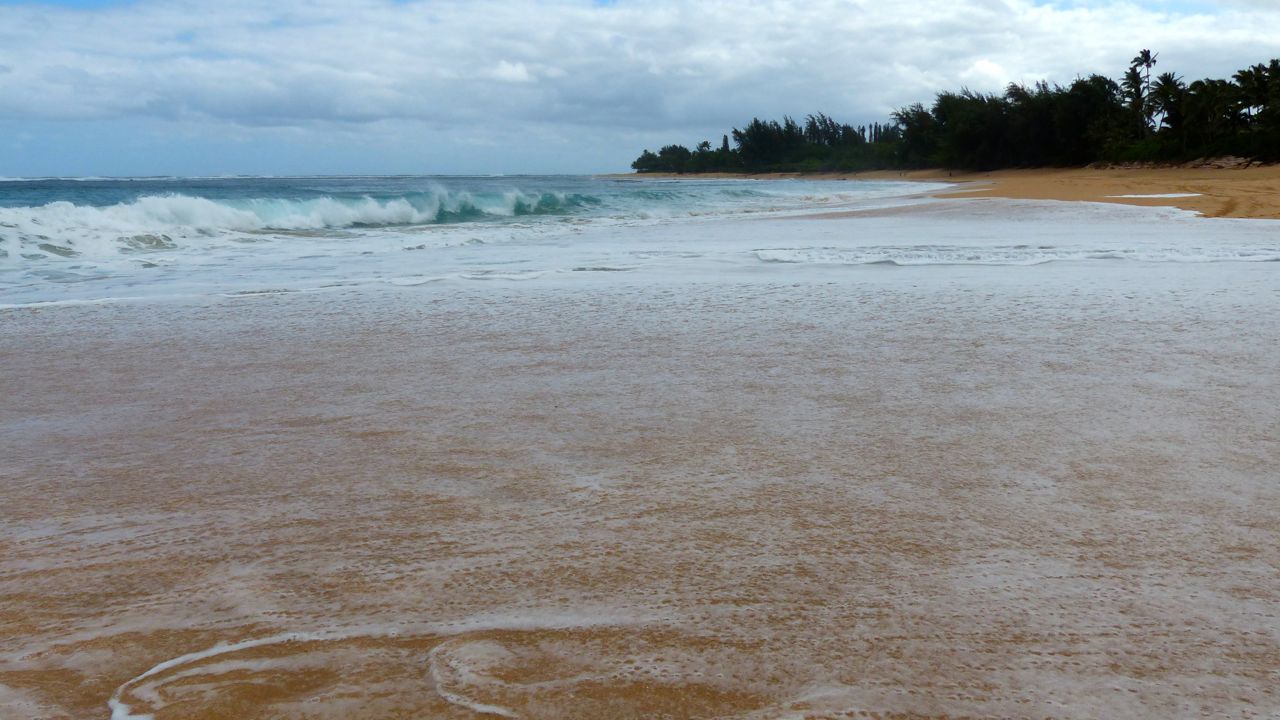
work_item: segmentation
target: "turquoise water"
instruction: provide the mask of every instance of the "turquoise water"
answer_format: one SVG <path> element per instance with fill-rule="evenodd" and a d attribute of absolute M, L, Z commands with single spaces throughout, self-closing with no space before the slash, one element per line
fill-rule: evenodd
<path fill-rule="evenodd" d="M 462 177 L 395 177 L 36 179 L 0 182 L 0 217 L 6 240 L 20 239 L 31 226 L 86 232 L 133 229 L 140 232 L 177 229 L 206 231 L 321 230 L 469 223 L 497 223 L 544 218 L 641 218 L 684 213 L 775 210 L 857 197 L 899 194 L 901 184 L 763 180 L 640 180 L 568 176 Z"/>
<path fill-rule="evenodd" d="M 764 180 L 677 180 L 563 176 L 449 177 L 367 177 L 15 179 L 0 182 L 0 305 L 249 291 L 267 288 L 303 289 L 374 280 L 412 283 L 424 277 L 495 277 L 494 268 L 506 266 L 518 275 L 620 261 L 635 263 L 643 257 L 600 252 L 601 243 L 625 229 L 841 207 L 920 191 L 922 186 L 903 183 Z M 593 246 L 586 252 L 564 254 L 565 244 Z"/>
<path fill-rule="evenodd" d="M 1019 268 L 1069 264 L 1097 267 L 1099 263 L 1236 263 L 1280 260 L 1276 222 L 1205 220 L 1183 211 L 1080 203 L 1038 203 L 992 200 L 938 200 L 928 194 L 947 185 L 899 182 L 545 176 L 477 177 L 416 177 L 25 179 L 0 181 L 0 309 L 49 304 L 314 291 L 372 284 L 411 286 L 433 283 L 589 282 L 804 281 L 867 269 L 972 266 Z"/>

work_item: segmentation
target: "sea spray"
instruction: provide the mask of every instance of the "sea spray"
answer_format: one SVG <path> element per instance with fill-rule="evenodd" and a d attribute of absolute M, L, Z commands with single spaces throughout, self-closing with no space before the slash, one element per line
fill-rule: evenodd
<path fill-rule="evenodd" d="M 1280 260 L 1274 222 L 1203 219 L 1177 209 L 979 199 L 938 199 L 927 195 L 946 185 L 901 182 L 560 177 L 348 177 L 11 181 L 0 184 L 0 308 L 46 307 L 137 298 L 217 297 L 239 299 L 358 286 L 445 288 L 454 284 L 666 282 L 680 277 L 754 282 L 839 277 L 888 267 L 995 266 L 1009 272 L 1031 272 L 1046 264 L 1254 263 Z M 583 272 L 592 269 L 615 269 L 627 272 Z"/>
<path fill-rule="evenodd" d="M 0 188 L 0 238 L 9 257 L 31 261 L 61 257 L 103 258 L 140 248 L 138 238 L 169 238 L 151 249 L 188 249 L 209 245 L 201 239 L 231 239 L 249 242 L 268 241 L 274 233 L 294 238 L 300 234 L 477 223 L 486 224 L 570 219 L 618 222 L 794 209 L 814 202 L 814 194 L 798 194 L 793 183 L 759 183 L 760 187 L 743 187 L 743 182 L 689 183 L 624 182 L 586 178 L 317 178 L 285 179 L 249 178 L 220 180 L 190 179 L 99 180 L 76 182 L 65 180 L 11 181 Z M 824 202 L 835 202 L 865 196 L 871 188 L 842 183 L 819 194 Z M 896 194 L 880 184 L 872 194 Z"/>

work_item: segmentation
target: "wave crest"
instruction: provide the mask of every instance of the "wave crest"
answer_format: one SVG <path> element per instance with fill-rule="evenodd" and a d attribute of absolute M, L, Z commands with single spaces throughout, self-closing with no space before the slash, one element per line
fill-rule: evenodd
<path fill-rule="evenodd" d="M 258 198 L 222 200 L 181 194 L 149 195 L 109 206 L 81 205 L 59 200 L 39 206 L 0 208 L 0 244 L 33 259 L 41 255 L 93 255 L 171 249 L 182 239 L 268 232 L 320 232 L 359 229 L 463 223 L 535 215 L 571 214 L 603 203 L 591 195 L 513 191 L 476 195 L 439 189 L 391 196 L 322 196 L 306 198 Z"/>

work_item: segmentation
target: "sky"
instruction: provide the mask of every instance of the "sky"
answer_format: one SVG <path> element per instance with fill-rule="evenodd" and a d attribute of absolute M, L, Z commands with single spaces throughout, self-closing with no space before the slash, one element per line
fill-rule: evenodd
<path fill-rule="evenodd" d="M 1117 79 L 1142 47 L 1159 53 L 1156 72 L 1173 71 L 1187 78 L 1228 77 L 1240 68 L 1280 56 L 1280 0 L 374 0 L 0 0 L 0 176 L 101 175 L 590 173 L 626 170 L 642 149 L 712 140 L 752 119 L 823 112 L 855 125 L 887 120 L 893 110 L 949 89 L 1001 92 L 1008 83 L 1062 82 L 1097 72 Z"/>

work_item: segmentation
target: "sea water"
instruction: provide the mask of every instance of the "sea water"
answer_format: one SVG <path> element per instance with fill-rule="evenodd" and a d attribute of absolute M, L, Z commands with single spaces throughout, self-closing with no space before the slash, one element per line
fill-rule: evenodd
<path fill-rule="evenodd" d="M 927 188 L 896 183 L 626 180 L 588 177 L 328 177 L 320 178 L 203 178 L 31 179 L 0 182 L 0 294 L 7 304 L 103 300 L 111 298 L 314 289 L 339 284 L 379 282 L 409 284 L 442 279 L 525 280 L 584 267 L 626 270 L 671 263 L 673 256 L 686 261 L 704 257 L 704 247 L 658 247 L 642 239 L 617 237 L 619 231 L 695 223 L 708 219 L 866 205 Z"/>
<path fill-rule="evenodd" d="M 124 299 L 309 291 L 363 284 L 416 285 L 435 282 L 600 281 L 599 273 L 625 273 L 638 282 L 754 276 L 767 265 L 772 276 L 851 266 L 982 265 L 1028 266 L 1056 262 L 1142 261 L 1147 262 L 1251 262 L 1280 260 L 1280 242 L 1268 223 L 1236 224 L 1227 240 L 1216 236 L 1188 212 L 1077 204 L 1023 204 L 986 200 L 937 202 L 926 195 L 948 185 L 881 181 L 682 179 L 552 176 L 484 177 L 323 177 L 10 179 L 0 183 L 0 306 L 114 301 Z M 759 221 L 854 212 L 854 222 L 785 225 Z"/>

